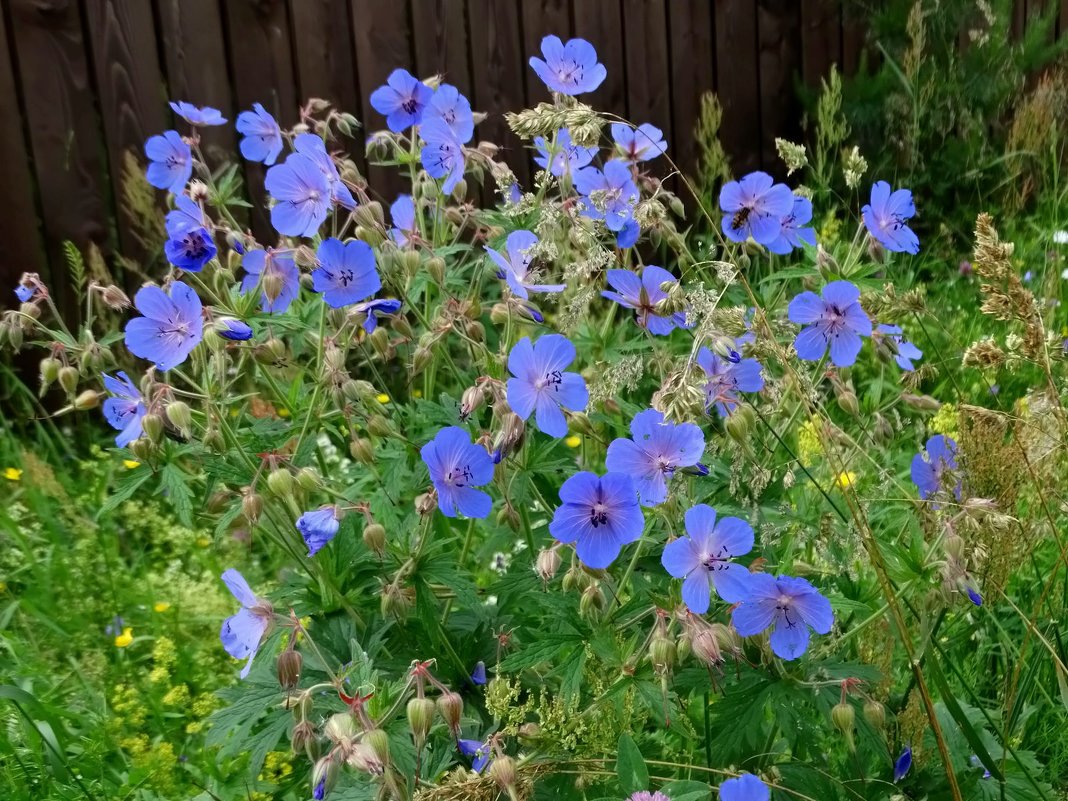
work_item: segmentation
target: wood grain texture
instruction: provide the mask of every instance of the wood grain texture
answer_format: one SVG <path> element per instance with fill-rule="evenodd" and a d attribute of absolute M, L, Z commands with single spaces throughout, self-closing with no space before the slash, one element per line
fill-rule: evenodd
<path fill-rule="evenodd" d="M 715 4 L 715 22 L 717 69 L 717 91 L 723 110 L 723 120 L 720 138 L 736 175 L 742 175 L 760 166 L 761 154 L 758 144 L 762 137 L 756 4 L 750 0 L 718 0 Z"/>
<path fill-rule="evenodd" d="M 833 0 L 801 0 L 801 71 L 804 82 L 810 87 L 818 89 L 821 81 L 828 73 L 832 64 L 841 65 L 841 43 L 842 31 L 839 4 Z"/>
<path fill-rule="evenodd" d="M 571 3 L 567 0 L 543 0 L 539 2 L 524 2 L 520 0 L 521 18 L 523 33 L 523 47 L 521 63 L 525 84 L 527 103 L 530 106 L 550 100 L 550 92 L 529 65 L 529 60 L 532 56 L 541 57 L 541 41 L 546 36 L 555 35 L 565 42 L 574 37 L 571 15 Z"/>
<path fill-rule="evenodd" d="M 627 74 L 624 56 L 624 40 L 622 12 L 618 0 L 573 0 L 574 36 L 586 39 L 595 47 L 601 63 L 606 67 L 607 75 L 603 83 L 596 91 L 582 96 L 582 100 L 595 108 L 628 119 L 627 96 Z"/>
<path fill-rule="evenodd" d="M 785 168 L 777 154 L 774 138 L 781 137 L 797 142 L 802 134 L 800 127 L 801 108 L 794 85 L 794 80 L 799 74 L 801 48 L 800 37 L 800 8 L 795 0 L 758 0 L 759 61 L 761 116 L 761 161 L 764 169 L 781 178 L 785 177 Z"/>
<path fill-rule="evenodd" d="M 440 74 L 445 82 L 453 85 L 470 99 L 474 90 L 470 58 L 466 0 L 413 0 L 412 23 L 417 74 L 421 79 Z"/>
<path fill-rule="evenodd" d="M 666 4 L 661 0 L 623 0 L 622 8 L 624 21 L 624 53 L 627 65 L 627 95 L 628 119 L 635 124 L 650 123 L 662 129 L 669 143 L 674 140 L 671 116 L 671 99 L 672 91 L 668 53 L 670 45 L 667 28 Z"/>
<path fill-rule="evenodd" d="M 691 0 L 670 0 L 667 9 L 668 23 L 673 135 L 669 141 L 668 153 L 684 173 L 692 174 L 697 164 L 698 155 L 694 132 L 699 114 L 701 95 L 715 89 L 715 63 L 714 59 L 712 5 L 707 3 L 696 3 Z"/>

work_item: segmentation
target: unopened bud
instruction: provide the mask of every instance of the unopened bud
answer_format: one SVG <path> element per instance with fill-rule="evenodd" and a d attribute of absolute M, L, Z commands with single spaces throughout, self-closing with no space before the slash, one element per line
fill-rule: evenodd
<path fill-rule="evenodd" d="M 20 313 L 26 317 L 37 320 L 41 317 L 41 310 L 38 304 L 31 302 L 27 302 L 20 304 Z"/>
<path fill-rule="evenodd" d="M 883 415 L 876 413 L 873 429 L 873 435 L 876 441 L 885 444 L 893 439 L 893 429 L 889 422 Z"/>
<path fill-rule="evenodd" d="M 369 336 L 371 344 L 375 351 L 383 358 L 388 358 L 391 348 L 391 343 L 388 331 L 383 326 L 377 326 Z"/>
<path fill-rule="evenodd" d="M 393 430 L 388 420 L 382 415 L 377 414 L 371 416 L 367 423 L 367 427 L 370 432 L 376 436 L 383 437 L 388 437 L 393 434 Z"/>
<path fill-rule="evenodd" d="M 163 418 L 159 415 L 154 413 L 147 413 L 142 418 L 142 429 L 146 438 L 153 443 L 157 443 L 161 440 L 165 426 Z"/>
<path fill-rule="evenodd" d="M 817 248 L 816 261 L 817 268 L 824 277 L 828 277 L 838 274 L 838 267 L 837 263 L 831 254 L 820 244 Z"/>
<path fill-rule="evenodd" d="M 938 411 L 941 407 L 941 403 L 934 398 L 928 395 L 919 396 L 908 393 L 902 393 L 901 398 L 904 403 L 915 409 L 925 411 Z"/>
<path fill-rule="evenodd" d="M 384 730 L 377 728 L 366 732 L 364 736 L 363 742 L 367 744 L 373 752 L 378 760 L 384 765 L 388 765 L 390 761 L 390 757 L 389 736 Z"/>
<path fill-rule="evenodd" d="M 674 663 L 676 655 L 675 643 L 669 638 L 663 635 L 654 636 L 651 642 L 649 651 L 650 659 L 654 667 L 659 670 L 669 670 Z"/>
<path fill-rule="evenodd" d="M 489 770 L 489 774 L 503 791 L 514 797 L 516 776 L 515 767 L 515 763 L 512 757 L 505 755 L 500 755 L 495 758 L 491 764 Z"/>
<path fill-rule="evenodd" d="M 391 319 L 390 324 L 393 330 L 407 339 L 411 339 L 413 335 L 412 329 L 410 323 L 404 315 L 398 313 Z"/>
<path fill-rule="evenodd" d="M 410 594 L 397 585 L 391 583 L 384 588 L 381 598 L 381 609 L 383 616 L 392 616 L 399 620 L 405 619 L 412 606 L 412 600 Z"/>
<path fill-rule="evenodd" d="M 374 454 L 374 449 L 372 443 L 367 438 L 356 438 L 350 442 L 350 453 L 357 462 L 367 465 L 373 464 L 375 459 Z"/>
<path fill-rule="evenodd" d="M 846 701 L 842 701 L 832 708 L 831 715 L 832 721 L 836 728 L 844 735 L 850 750 L 854 750 L 854 744 L 853 737 L 855 722 L 855 711 L 852 705 Z"/>
<path fill-rule="evenodd" d="M 873 261 L 879 264 L 883 264 L 885 261 L 886 252 L 883 246 L 876 240 L 872 237 L 869 236 L 868 245 L 868 252 Z"/>
<path fill-rule="evenodd" d="M 281 498 L 287 498 L 292 496 L 294 490 L 293 483 L 293 476 L 287 468 L 280 468 L 271 471 L 268 475 L 267 480 L 268 487 L 272 493 Z"/>
<path fill-rule="evenodd" d="M 477 320 L 469 320 L 465 327 L 468 338 L 477 343 L 482 343 L 485 339 L 485 329 L 482 323 Z"/>
<path fill-rule="evenodd" d="M 105 304 L 112 309 L 116 311 L 120 311 L 130 307 L 131 301 L 125 292 L 118 287 L 113 285 L 104 286 L 101 292 L 101 296 Z"/>
<path fill-rule="evenodd" d="M 432 726 L 435 712 L 435 703 L 429 699 L 416 697 L 409 700 L 407 707 L 407 718 L 417 750 L 421 748 Z"/>
<path fill-rule="evenodd" d="M 676 644 L 676 656 L 680 664 L 686 661 L 692 652 L 692 638 L 689 633 L 683 632 L 678 638 Z"/>
<path fill-rule="evenodd" d="M 846 388 L 836 394 L 836 399 L 838 404 L 841 409 L 855 418 L 859 418 L 860 411 L 858 399 L 856 395 L 852 390 Z"/>
<path fill-rule="evenodd" d="M 331 741 L 335 743 L 340 743 L 352 739 L 356 733 L 356 726 L 354 718 L 351 713 L 346 712 L 344 713 L 335 713 L 328 719 L 324 728 L 324 735 Z"/>
<path fill-rule="evenodd" d="M 73 394 L 77 388 L 79 380 L 79 373 L 76 368 L 69 366 L 64 366 L 58 370 L 58 382 L 61 388 L 69 395 Z"/>
<path fill-rule="evenodd" d="M 449 728 L 454 737 L 458 736 L 464 707 L 463 701 L 460 695 L 454 692 L 449 692 L 441 695 L 437 700 L 437 708 L 440 715 Z"/>
<path fill-rule="evenodd" d="M 592 583 L 584 590 L 580 600 L 579 607 L 580 615 L 587 618 L 591 618 L 596 617 L 605 606 L 605 597 L 598 583 Z"/>
<path fill-rule="evenodd" d="M 521 519 L 514 507 L 510 503 L 506 503 L 498 513 L 496 518 L 498 525 L 506 525 L 514 531 L 518 532 L 520 530 L 522 523 Z"/>
<path fill-rule="evenodd" d="M 42 386 L 47 386 L 57 380 L 61 367 L 61 361 L 51 357 L 46 357 L 40 361 L 39 367 Z"/>
<path fill-rule="evenodd" d="M 432 352 L 427 346 L 418 346 L 413 354 L 412 361 L 412 369 L 415 374 L 421 373 L 429 364 L 432 359 Z"/>
<path fill-rule="evenodd" d="M 702 629 L 693 637 L 692 644 L 693 653 L 700 660 L 710 667 L 722 664 L 723 660 L 722 652 L 718 640 L 713 632 L 707 629 Z"/>
<path fill-rule="evenodd" d="M 313 796 L 317 799 L 324 799 L 330 792 L 336 784 L 340 770 L 337 760 L 329 753 L 320 759 L 314 766 L 312 777 Z"/>
<path fill-rule="evenodd" d="M 576 566 L 571 566 L 565 574 L 562 584 L 564 590 L 569 592 L 573 590 L 583 590 L 590 584 L 591 580 L 588 574 Z"/>
<path fill-rule="evenodd" d="M 555 575 L 561 564 L 561 557 L 555 548 L 541 550 L 536 558 L 535 571 L 544 582 L 550 581 Z"/>
<path fill-rule="evenodd" d="M 260 518 L 263 508 L 263 501 L 261 496 L 254 492 L 247 492 L 242 499 L 242 513 L 246 521 L 251 525 L 255 525 Z"/>
<path fill-rule="evenodd" d="M 748 441 L 755 419 L 755 415 L 750 407 L 740 405 L 733 410 L 725 420 L 725 428 L 729 436 L 737 442 L 743 443 Z"/>
<path fill-rule="evenodd" d="M 490 313 L 490 317 L 492 322 L 497 325 L 502 325 L 507 323 L 510 316 L 510 312 L 508 306 L 503 303 L 497 303 L 492 306 Z"/>
<path fill-rule="evenodd" d="M 875 699 L 869 699 L 864 703 L 863 712 L 865 718 L 870 725 L 877 730 L 884 730 L 886 723 L 886 710 L 884 705 Z"/>
<path fill-rule="evenodd" d="M 299 487 L 306 492 L 310 492 L 318 488 L 320 484 L 320 476 L 317 470 L 311 467 L 304 467 L 297 471 L 296 477 L 296 481 Z"/>
<path fill-rule="evenodd" d="M 416 497 L 415 506 L 417 512 L 421 517 L 432 513 L 437 507 L 437 503 L 436 494 L 432 492 L 427 492 Z"/>
<path fill-rule="evenodd" d="M 285 343 L 275 337 L 266 341 L 254 349 L 253 353 L 257 361 L 264 364 L 273 364 L 281 360 L 285 354 Z"/>
<path fill-rule="evenodd" d="M 279 656 L 276 664 L 278 681 L 281 687 L 286 690 L 290 690 L 296 687 L 300 679 L 302 668 L 302 655 L 297 651 L 290 649 L 286 649 Z"/>
<path fill-rule="evenodd" d="M 460 406 L 460 413 L 461 419 L 466 419 L 473 413 L 482 406 L 485 399 L 485 391 L 482 385 L 475 385 L 466 389 L 462 396 Z"/>
<path fill-rule="evenodd" d="M 165 408 L 165 413 L 169 421 L 186 437 L 188 437 L 192 424 L 191 412 L 187 403 L 177 400 L 168 404 Z"/>
<path fill-rule="evenodd" d="M 315 729 L 313 724 L 307 720 L 300 720 L 294 725 L 290 735 L 292 748 L 295 755 L 303 755 L 307 752 L 308 746 L 315 740 Z"/>
<path fill-rule="evenodd" d="M 380 557 L 384 554 L 385 540 L 385 527 L 378 523 L 370 523 L 363 530 L 362 535 L 365 545 L 377 555 Z"/>
<path fill-rule="evenodd" d="M 152 457 L 156 451 L 156 447 L 146 437 L 140 437 L 130 443 L 128 447 L 137 459 L 141 461 L 146 461 Z"/>

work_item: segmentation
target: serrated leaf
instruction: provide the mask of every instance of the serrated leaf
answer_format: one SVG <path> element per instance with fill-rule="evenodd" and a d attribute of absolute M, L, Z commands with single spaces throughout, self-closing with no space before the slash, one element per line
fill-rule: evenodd
<path fill-rule="evenodd" d="M 625 794 L 631 794 L 648 788 L 649 780 L 649 773 L 643 757 L 634 740 L 629 734 L 625 733 L 619 739 L 617 754 L 616 771 L 619 779 L 621 788 Z"/>
<path fill-rule="evenodd" d="M 180 522 L 185 526 L 191 528 L 193 524 L 193 495 L 189 485 L 192 478 L 174 464 L 166 464 L 159 473 L 161 491 L 167 496 Z"/>
<path fill-rule="evenodd" d="M 154 474 L 145 466 L 132 471 L 128 471 L 120 475 L 115 487 L 98 511 L 96 516 L 97 520 L 115 510 L 134 495 Z"/>
<path fill-rule="evenodd" d="M 708 784 L 693 780 L 679 780 L 668 783 L 659 789 L 673 801 L 704 801 L 710 798 L 712 790 Z"/>
<path fill-rule="evenodd" d="M 500 670 L 506 672 L 516 671 L 526 669 L 545 662 L 559 662 L 564 654 L 571 648 L 582 643 L 582 639 L 577 635 L 548 635 L 535 642 L 525 646 L 518 651 L 507 656 L 500 664 Z"/>

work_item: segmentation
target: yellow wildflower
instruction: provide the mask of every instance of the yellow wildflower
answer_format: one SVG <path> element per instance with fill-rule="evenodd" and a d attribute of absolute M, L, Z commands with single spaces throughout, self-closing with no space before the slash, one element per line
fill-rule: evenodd
<path fill-rule="evenodd" d="M 413 396 L 416 398 L 422 398 L 423 394 L 421 390 L 417 389 L 413 391 Z"/>
<path fill-rule="evenodd" d="M 128 470 L 132 470 L 140 466 L 140 462 L 136 460 L 124 459 L 123 462 L 123 466 Z"/>
<path fill-rule="evenodd" d="M 843 471 L 838 473 L 836 480 L 837 485 L 841 489 L 846 489 L 855 484 L 856 478 L 856 473 L 852 471 Z"/>
<path fill-rule="evenodd" d="M 124 627 L 122 632 L 123 633 L 115 637 L 114 643 L 116 647 L 124 648 L 130 645 L 134 639 L 131 627 Z"/>
<path fill-rule="evenodd" d="M 286 418 L 290 416 L 290 411 L 286 408 L 282 408 L 277 411 L 278 416 L 282 418 Z"/>
<path fill-rule="evenodd" d="M 390 402 L 390 398 L 386 393 L 381 393 L 376 396 L 376 400 L 381 404 L 386 404 Z"/>
<path fill-rule="evenodd" d="M 196 544 L 198 547 L 205 548 L 211 545 L 212 542 L 210 538 L 206 536 L 201 536 L 196 540 Z"/>
<path fill-rule="evenodd" d="M 10 481 L 20 481 L 23 471 L 20 469 L 12 467 L 4 468 L 3 474 L 4 478 Z"/>
<path fill-rule="evenodd" d="M 578 448 L 581 444 L 581 438 L 577 435 L 571 435 L 565 439 L 565 443 L 568 447 L 573 448 Z"/>
<path fill-rule="evenodd" d="M 161 601 L 154 604 L 154 612 L 161 613 L 167 611 L 171 605 L 169 602 L 165 602 Z"/>

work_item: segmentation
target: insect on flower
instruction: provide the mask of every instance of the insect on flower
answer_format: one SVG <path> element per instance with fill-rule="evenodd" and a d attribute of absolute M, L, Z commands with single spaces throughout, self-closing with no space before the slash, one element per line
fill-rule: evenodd
<path fill-rule="evenodd" d="M 635 483 L 642 505 L 655 506 L 666 500 L 668 494 L 667 483 L 678 469 L 697 465 L 705 447 L 704 437 L 699 427 L 691 423 L 674 423 L 666 420 L 663 413 L 654 409 L 647 409 L 635 415 L 631 423 L 632 439 L 618 438 L 609 445 L 605 462 L 607 470 L 630 475 Z"/>
<path fill-rule="evenodd" d="M 746 600 L 749 574 L 745 567 L 732 561 L 735 557 L 749 553 L 754 546 L 754 532 L 748 522 L 736 517 L 726 517 L 717 521 L 716 510 L 705 504 L 698 504 L 685 513 L 686 535 L 667 544 L 662 555 L 662 564 L 670 575 L 683 579 L 682 598 L 688 609 L 695 614 L 704 614 L 709 608 L 711 588 L 727 603 L 739 603 Z"/>
<path fill-rule="evenodd" d="M 719 195 L 719 205 L 725 215 L 722 219 L 722 231 L 732 241 L 743 242 L 750 237 L 759 244 L 768 245 L 778 239 L 782 231 L 782 220 L 792 211 L 794 200 L 793 194 L 787 186 L 775 183 L 771 176 L 758 170 L 745 176 L 739 181 L 733 181 L 724 185 Z"/>

